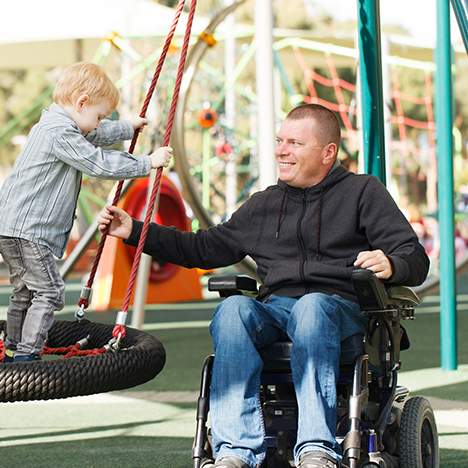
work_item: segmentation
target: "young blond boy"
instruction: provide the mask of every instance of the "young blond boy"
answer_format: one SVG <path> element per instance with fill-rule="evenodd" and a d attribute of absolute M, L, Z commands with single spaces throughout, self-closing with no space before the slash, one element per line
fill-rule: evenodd
<path fill-rule="evenodd" d="M 49 330 L 53 323 L 54 311 L 62 309 L 64 304 L 64 283 L 59 273 L 54 256 L 62 257 L 73 223 L 83 173 L 95 177 L 109 179 L 137 178 L 147 175 L 151 169 L 169 165 L 172 149 L 168 147 L 160 148 L 150 155 L 136 157 L 126 152 L 100 148 L 132 137 L 134 131 L 146 125 L 146 119 L 138 117 L 130 121 L 102 120 L 115 109 L 119 100 L 118 90 L 99 66 L 82 61 L 66 68 L 59 79 L 54 91 L 53 104 L 43 112 L 39 121 L 31 130 L 28 140 L 11 173 L 0 190 L 0 253 L 8 267 L 13 290 L 7 314 L 6 361 L 29 361 L 39 359 Z"/>

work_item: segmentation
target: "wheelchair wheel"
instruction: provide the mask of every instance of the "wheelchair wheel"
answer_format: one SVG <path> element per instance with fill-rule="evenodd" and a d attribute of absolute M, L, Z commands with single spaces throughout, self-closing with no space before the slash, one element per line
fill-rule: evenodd
<path fill-rule="evenodd" d="M 439 457 L 438 434 L 433 411 L 428 400 L 421 397 L 412 397 L 405 402 L 401 418 L 400 433 L 399 441 L 400 447 L 400 464 L 401 468 L 439 468 Z"/>

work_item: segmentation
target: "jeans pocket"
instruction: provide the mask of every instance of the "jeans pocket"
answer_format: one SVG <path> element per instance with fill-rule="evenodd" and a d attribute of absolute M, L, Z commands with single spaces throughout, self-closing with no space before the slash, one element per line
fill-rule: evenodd
<path fill-rule="evenodd" d="M 48 253 L 45 248 L 33 242 L 25 241 L 25 248 L 27 248 L 29 254 L 34 265 L 41 271 L 43 275 L 45 275 L 50 279 L 50 275 L 48 265 Z"/>
<path fill-rule="evenodd" d="M 58 290 L 63 292 L 64 286 L 64 282 L 59 272 L 56 261 L 51 251 L 48 247 L 42 245 L 36 244 L 34 247 L 40 259 L 41 266 L 49 279 L 52 286 Z"/>
<path fill-rule="evenodd" d="M 20 239 L 12 238 L 0 238 L 0 252 L 6 264 L 8 265 L 11 277 L 22 277 L 26 270 L 25 262 L 23 252 L 21 245 Z"/>
<path fill-rule="evenodd" d="M 52 253 L 48 247 L 22 239 L 22 245 L 24 261 L 26 266 L 25 280 L 31 289 L 40 290 L 52 290 L 57 292 L 58 297 L 63 296 L 64 284 L 57 267 L 56 261 Z"/>

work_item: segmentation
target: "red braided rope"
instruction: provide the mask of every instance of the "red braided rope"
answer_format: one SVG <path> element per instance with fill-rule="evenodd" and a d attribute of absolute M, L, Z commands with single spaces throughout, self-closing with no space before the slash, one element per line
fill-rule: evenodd
<path fill-rule="evenodd" d="M 158 61 L 157 66 L 140 112 L 140 117 L 144 118 L 148 107 L 155 89 L 169 48 L 171 43 L 181 14 L 186 0 L 179 0 L 179 3 L 176 9 L 172 25 L 167 36 Z M 105 243 L 107 236 L 108 228 L 102 234 L 97 250 L 96 256 L 94 260 L 86 286 L 86 287 L 91 288 L 94 281 L 97 270 Z M 119 201 L 124 182 L 122 179 L 118 184 L 113 198 L 112 205 L 116 205 Z M 134 132 L 128 152 L 132 154 L 135 148 L 140 131 L 140 129 L 134 130 Z M 77 306 L 87 308 L 89 304 L 87 299 L 80 298 Z"/>
<path fill-rule="evenodd" d="M 107 351 L 105 347 L 89 349 L 82 350 L 78 344 L 74 344 L 67 347 L 59 347 L 55 348 L 45 347 L 42 353 L 43 355 L 47 354 L 56 355 L 63 355 L 65 359 L 77 356 L 82 356 L 97 355 L 105 353 Z"/>
<path fill-rule="evenodd" d="M 69 345 L 71 346 L 61 347 L 57 347 L 53 348 L 46 346 L 43 349 L 42 354 L 59 355 L 64 355 L 71 351 L 71 350 L 75 348 L 75 345 Z"/>
<path fill-rule="evenodd" d="M 147 209 L 141 234 L 135 255 L 125 296 L 122 308 L 122 312 L 127 313 L 129 306 L 143 248 L 149 228 L 150 221 L 152 217 L 160 187 L 162 172 L 162 168 L 158 168 Z M 192 25 L 196 7 L 197 0 L 192 0 L 191 3 L 183 43 L 172 100 L 168 116 L 163 146 L 167 146 L 169 144 L 176 111 L 177 103 L 184 70 L 191 32 Z M 125 336 L 125 325 L 115 325 L 113 332 L 113 337 Z"/>
<path fill-rule="evenodd" d="M 107 349 L 103 347 L 99 348 L 88 349 L 82 350 L 79 344 L 78 343 L 65 347 L 56 347 L 58 348 L 45 347 L 40 355 L 63 355 L 65 359 L 77 356 L 81 356 L 98 355 L 107 352 Z M 5 358 L 5 348 L 4 341 L 0 339 L 0 362 L 3 362 Z"/>

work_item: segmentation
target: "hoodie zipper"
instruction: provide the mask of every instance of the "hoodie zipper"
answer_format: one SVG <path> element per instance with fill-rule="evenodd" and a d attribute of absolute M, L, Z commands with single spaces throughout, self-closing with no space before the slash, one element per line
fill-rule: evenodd
<path fill-rule="evenodd" d="M 301 228 L 302 222 L 304 218 L 306 209 L 306 195 L 304 191 L 303 198 L 303 207 L 302 212 L 297 224 L 298 238 L 300 249 L 302 253 L 302 260 L 300 270 L 300 276 L 301 280 L 305 283 L 305 263 L 307 258 L 306 254 L 306 250 Z"/>

